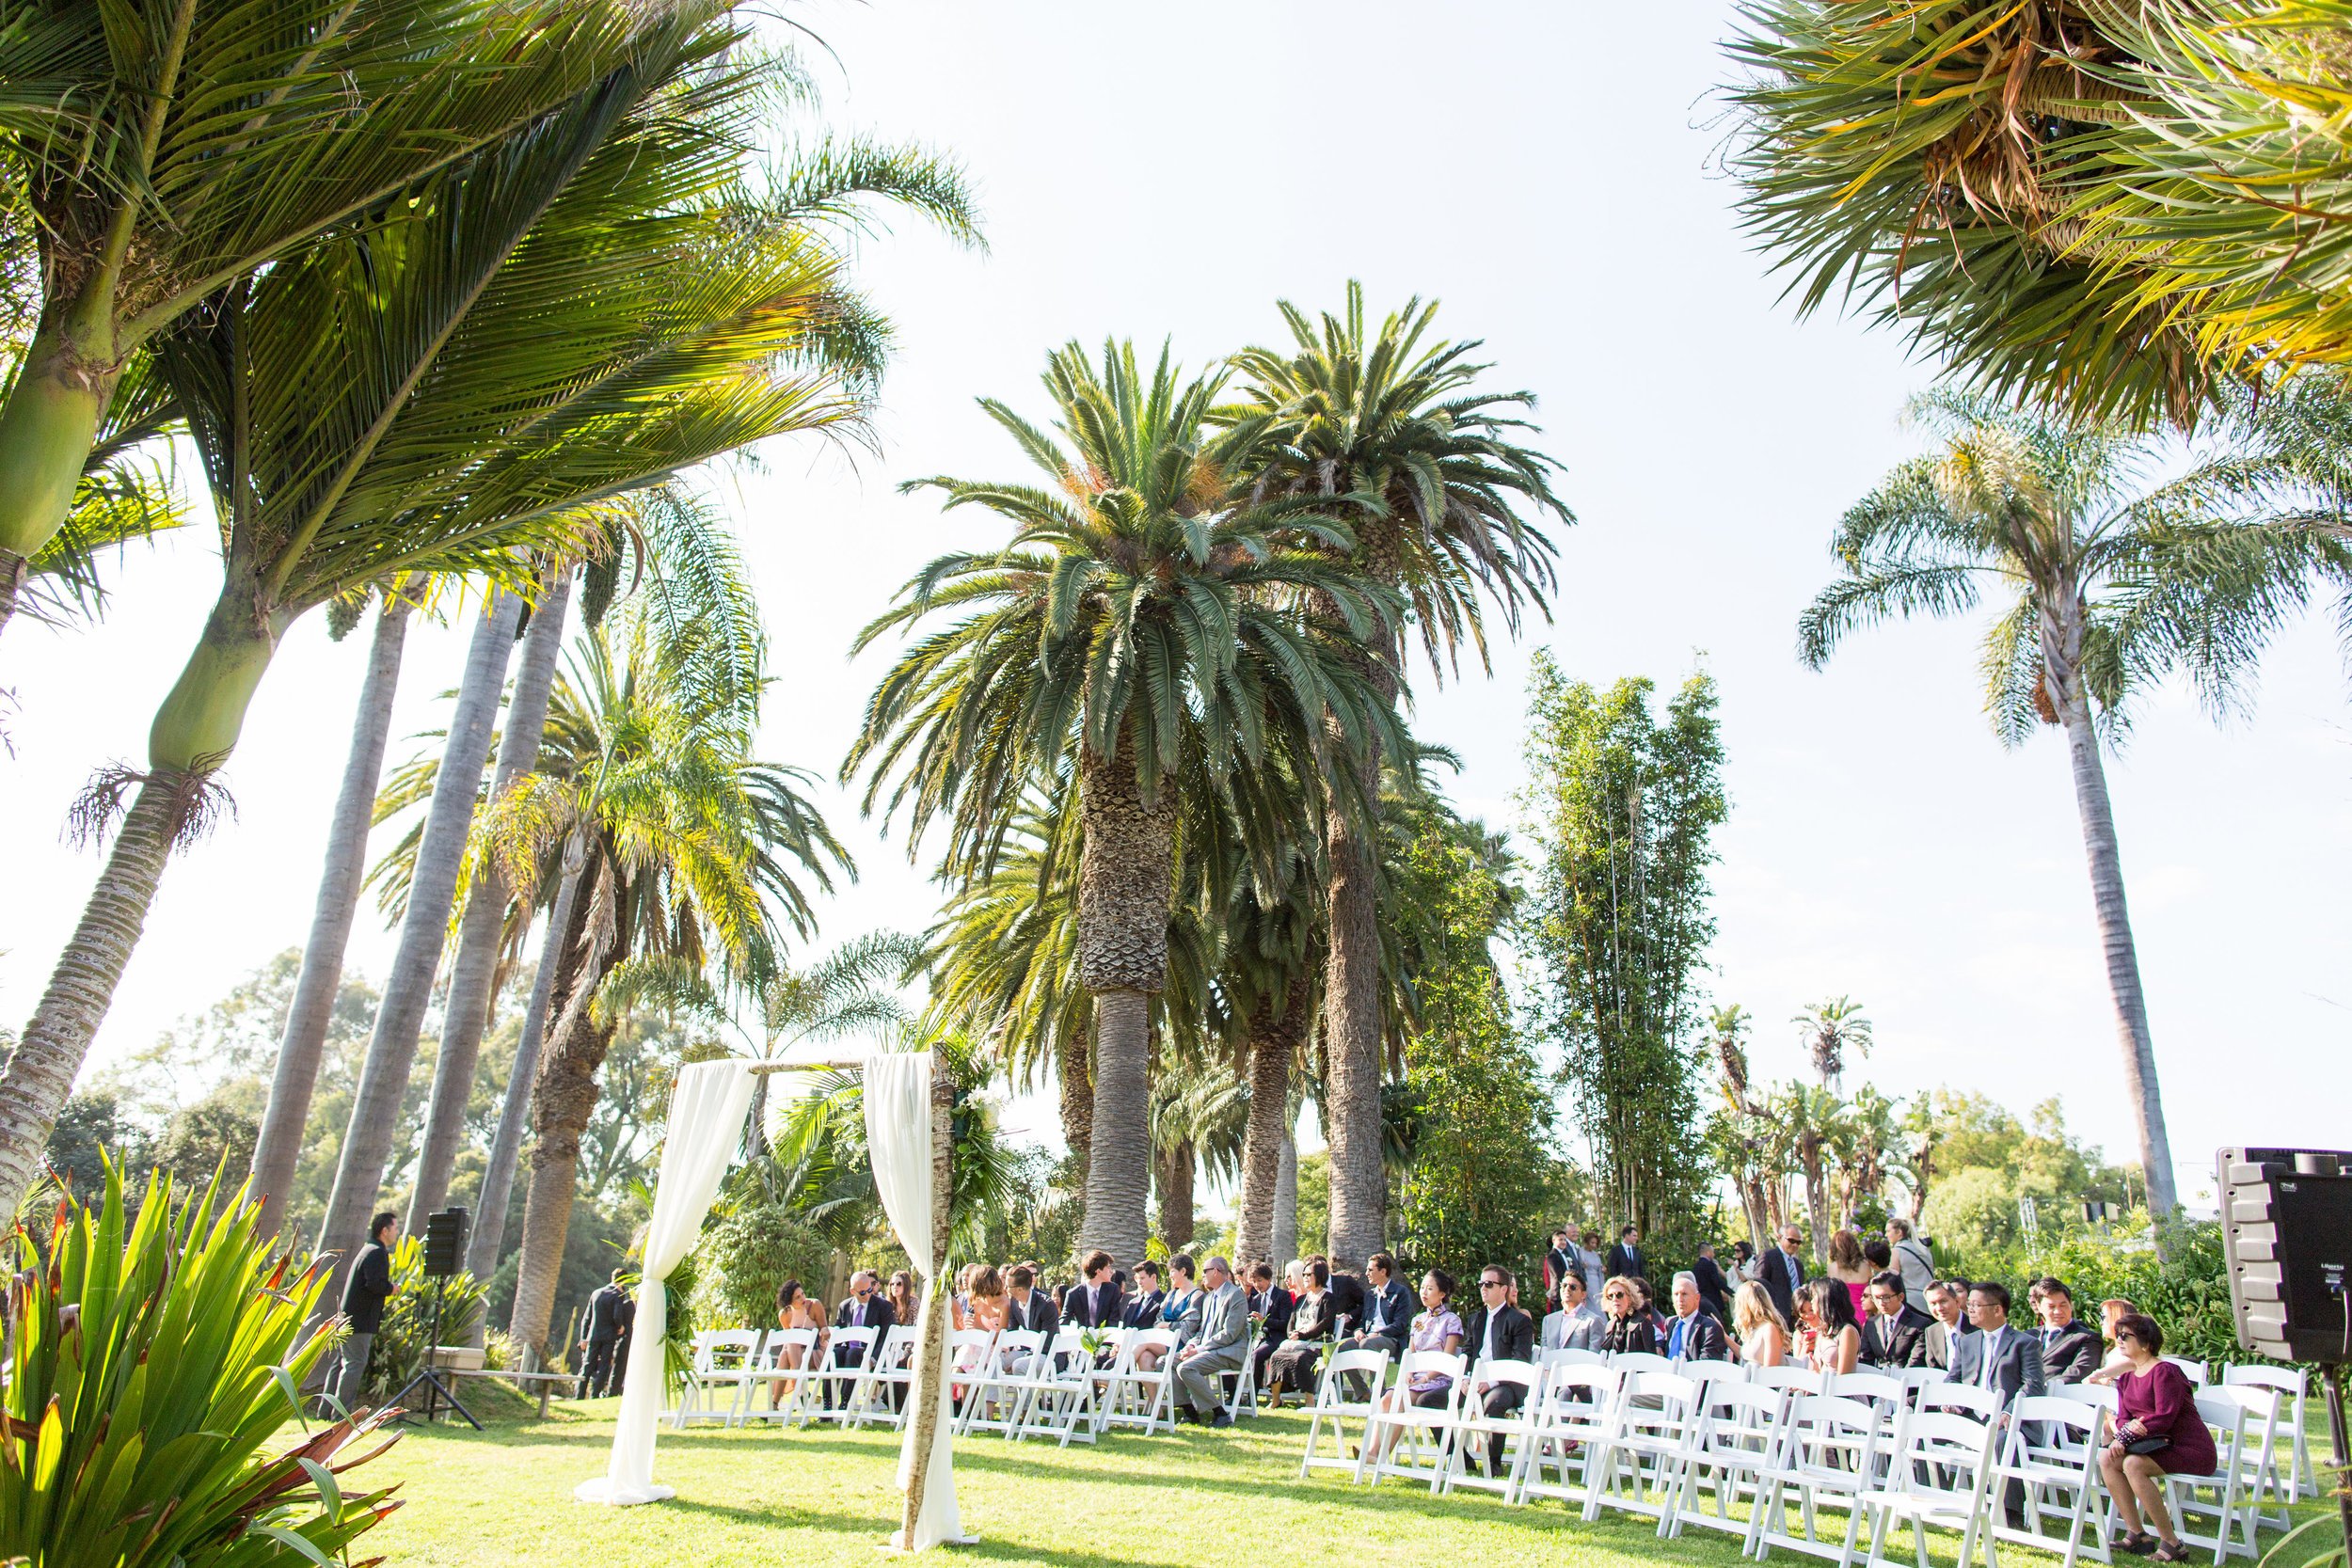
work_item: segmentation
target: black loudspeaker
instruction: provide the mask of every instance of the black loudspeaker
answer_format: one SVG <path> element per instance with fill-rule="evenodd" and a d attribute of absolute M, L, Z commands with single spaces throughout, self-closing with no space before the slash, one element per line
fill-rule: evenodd
<path fill-rule="evenodd" d="M 453 1206 L 427 1216 L 423 1247 L 424 1275 L 443 1279 L 462 1273 L 469 1218 L 468 1210 L 461 1206 Z"/>
<path fill-rule="evenodd" d="M 2238 1342 L 2246 1350 L 2288 1361 L 2328 1363 L 2352 1362 L 2352 1151 L 2249 1148 L 2219 1150 L 2217 1169 L 2226 1259 Z"/>

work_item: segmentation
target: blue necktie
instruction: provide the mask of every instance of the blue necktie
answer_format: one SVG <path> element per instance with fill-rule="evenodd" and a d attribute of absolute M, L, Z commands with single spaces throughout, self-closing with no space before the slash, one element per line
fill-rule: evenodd
<path fill-rule="evenodd" d="M 1671 1332 L 1668 1352 L 1669 1359 L 1681 1356 L 1685 1335 L 1686 1325 L 1683 1320 L 1677 1318 Z"/>

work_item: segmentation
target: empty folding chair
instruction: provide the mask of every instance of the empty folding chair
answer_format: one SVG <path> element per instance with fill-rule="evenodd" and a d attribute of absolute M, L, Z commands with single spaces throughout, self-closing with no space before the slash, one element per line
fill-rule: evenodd
<path fill-rule="evenodd" d="M 1621 1379 L 1613 1367 L 1579 1362 L 1551 1362 L 1550 1357 L 1578 1354 L 1569 1352 L 1549 1352 L 1531 1435 L 1518 1467 L 1517 1502 L 1534 1497 L 1556 1497 L 1582 1508 L 1589 1499 L 1597 1455 L 1614 1427 L 1615 1408 Z"/>
<path fill-rule="evenodd" d="M 2110 1384 L 2095 1385 L 2079 1383 L 2068 1384 L 2063 1383 L 2047 1386 L 2046 1396 L 2081 1403 L 2102 1409 L 2113 1415 L 2119 1411 L 2119 1396 L 2116 1387 Z"/>
<path fill-rule="evenodd" d="M 1677 1369 L 1675 1362 L 1664 1355 L 1651 1353 L 1623 1352 L 1610 1354 L 1607 1362 L 1624 1377 L 1637 1372 L 1676 1372 Z"/>
<path fill-rule="evenodd" d="M 1734 1505 L 1744 1502 L 1752 1506 L 1759 1496 L 1760 1480 L 1779 1441 L 1782 1414 L 1789 1397 L 1784 1391 L 1719 1378 L 1701 1385 L 1678 1490 L 1663 1523 L 1666 1535 L 1679 1535 L 1688 1522 L 1748 1538 L 1752 1514 L 1733 1515 Z"/>
<path fill-rule="evenodd" d="M 806 1424 L 818 1402 L 818 1332 L 815 1328 L 781 1329 L 770 1330 L 753 1358 L 750 1380 L 741 1418 Z M 771 1402 L 763 1407 L 758 1401 L 763 1388 Z"/>
<path fill-rule="evenodd" d="M 1989 1490 L 1986 1527 L 1994 1536 L 2061 1555 L 2066 1568 L 2085 1555 L 2100 1562 L 2112 1561 L 2108 1544 L 2108 1503 L 2098 1464 L 2107 1418 L 2096 1404 L 2055 1396 L 2023 1396 L 2013 1402 L 2000 1440 L 1993 1485 Z M 2012 1481 L 2022 1492 L 2023 1511 L 2019 1526 L 2005 1523 L 2006 1496 Z"/>
<path fill-rule="evenodd" d="M 1635 1371 L 1624 1376 L 1608 1436 L 1603 1440 L 1587 1493 L 1582 1517 L 1594 1521 L 1604 1505 L 1659 1519 L 1661 1533 L 1664 1532 L 1684 1462 L 1697 1388 L 1690 1379 L 1673 1372 Z"/>
<path fill-rule="evenodd" d="M 1824 1392 L 1842 1398 L 1861 1400 L 1878 1404 L 1891 1411 L 1908 1405 L 1910 1390 L 1901 1380 L 1885 1372 L 1868 1370 L 1858 1370 L 1851 1372 L 1832 1375 L 1825 1378 Z"/>
<path fill-rule="evenodd" d="M 1960 1414 L 1979 1421 L 1990 1421 L 1999 1415 L 2006 1402 L 2006 1395 L 1976 1385 L 1943 1382 L 1924 1386 L 1915 1392 L 1914 1408 L 1921 1411 Z"/>
<path fill-rule="evenodd" d="M 1757 1366 L 1751 1370 L 1750 1381 L 1757 1386 L 1801 1395 L 1820 1395 L 1826 1392 L 1825 1381 L 1821 1373 L 1803 1365 L 1784 1363 L 1776 1366 Z"/>
<path fill-rule="evenodd" d="M 1884 1416 L 1872 1404 L 1819 1394 L 1791 1394 L 1781 1418 L 1778 1443 L 1757 1478 L 1757 1497 L 1751 1513 L 1745 1550 L 1760 1560 L 1776 1547 L 1837 1560 L 1841 1568 L 1850 1568 L 1861 1541 L 1865 1519 L 1860 1499 L 1875 1489 L 1883 1452 L 1892 1447 Z M 1833 1510 L 1840 1527 L 1833 1534 L 1825 1517 Z"/>
<path fill-rule="evenodd" d="M 917 1329 L 913 1324 L 896 1324 L 887 1329 L 875 1354 L 871 1357 L 860 1392 L 860 1403 L 850 1426 L 861 1427 L 870 1418 L 896 1428 L 903 1426 L 908 1391 L 913 1386 L 913 1364 L 917 1342 Z"/>
<path fill-rule="evenodd" d="M 1375 1483 L 1389 1477 L 1424 1481 L 1434 1490 L 1439 1481 L 1448 1430 L 1455 1423 L 1454 1406 L 1463 1395 L 1467 1357 L 1437 1351 L 1407 1351 L 1400 1361 L 1398 1382 L 1375 1405 L 1367 1426 L 1358 1481 Z M 1412 1393 L 1413 1382 L 1436 1376 L 1445 1377 L 1441 1399 L 1431 1404 L 1417 1403 Z"/>
<path fill-rule="evenodd" d="M 1539 1410 L 1544 1370 L 1531 1361 L 1496 1359 L 1479 1361 L 1468 1375 L 1466 1390 L 1454 1409 L 1454 1420 L 1447 1432 L 1448 1450 L 1435 1490 L 1450 1492 L 1458 1484 L 1499 1492 L 1508 1501 L 1516 1496 L 1518 1479 Z M 1503 1388 L 1518 1388 L 1519 1397 L 1511 1408 L 1489 1415 L 1486 1407 L 1492 1392 Z M 1500 1465 L 1489 1463 L 1499 1438 L 1504 1457 Z"/>
<path fill-rule="evenodd" d="M 818 1381 L 823 1401 L 817 1418 L 848 1426 L 852 1423 L 854 1410 L 866 1395 L 866 1370 L 883 1331 L 878 1327 L 836 1327 L 821 1352 L 825 1375 Z"/>
<path fill-rule="evenodd" d="M 1065 1448 L 1073 1436 L 1089 1443 L 1095 1441 L 1095 1379 L 1092 1359 L 1085 1351 L 1078 1329 L 1059 1328 L 1051 1345 L 1031 1360 L 1028 1370 L 1009 1377 L 1016 1401 L 1013 1424 L 1007 1436 L 1015 1440 L 1025 1436 L 1053 1436 Z"/>
<path fill-rule="evenodd" d="M 1997 1568 L 1997 1556 L 1988 1529 L 1988 1509 L 1997 1511 L 2001 1505 L 1992 1487 L 1999 1426 L 1950 1411 L 1915 1410 L 1902 1417 L 1887 1475 L 1880 1486 L 1863 1493 L 1857 1500 L 1871 1523 L 1869 1564 L 1883 1563 L 1887 1538 L 1899 1522 L 1911 1525 L 1917 1560 L 1927 1560 L 1927 1532 L 1931 1527 L 1958 1532 L 1957 1568 L 1971 1568 L 1981 1546 L 1987 1568 Z"/>
<path fill-rule="evenodd" d="M 2309 1381 L 2301 1369 L 2268 1365 L 2232 1365 L 2222 1369 L 2222 1386 L 2258 1386 L 2278 1389 L 2288 1397 L 2288 1407 L 2281 1415 L 2281 1426 L 2292 1434 L 2295 1496 L 2314 1497 L 2320 1493 L 2310 1451 L 2306 1403 Z"/>
<path fill-rule="evenodd" d="M 1723 1382 L 1745 1384 L 1749 1381 L 1749 1368 L 1739 1362 L 1687 1359 L 1677 1364 L 1674 1370 L 1690 1379 L 1702 1389 L 1712 1383 Z"/>
<path fill-rule="evenodd" d="M 2246 1409 L 2246 1440 L 2243 1459 L 2247 1502 L 2258 1527 L 2286 1530 L 2292 1524 L 2287 1512 L 2296 1496 L 2294 1446 L 2287 1423 L 2291 1402 L 2284 1390 L 2265 1385 L 2224 1384 L 2202 1389 L 2201 1397 L 2228 1400 Z"/>
<path fill-rule="evenodd" d="M 745 1401 L 752 1361 L 758 1349 L 762 1335 L 749 1330 L 699 1331 L 693 1338 L 693 1360 L 688 1376 L 680 1382 L 679 1402 L 672 1417 L 673 1426 L 681 1429 L 694 1421 L 712 1421 L 733 1425 Z"/>
<path fill-rule="evenodd" d="M 1327 1358 L 1310 1412 L 1310 1425 L 1298 1477 L 1303 1480 L 1315 1467 L 1359 1469 L 1359 1460 L 1347 1456 L 1344 1422 L 1350 1420 L 1367 1423 L 1382 1390 L 1391 1354 L 1385 1350 L 1341 1351 Z M 1363 1379 L 1372 1392 L 1364 1402 L 1346 1400 L 1339 1373 L 1343 1371 Z M 1317 1445 L 1327 1423 L 1334 1457 L 1317 1457 Z"/>
<path fill-rule="evenodd" d="M 2159 1358 L 2179 1368 L 2194 1388 L 2202 1389 L 2210 1383 L 2210 1370 L 2205 1362 L 2181 1356 L 2168 1355 Z"/>
<path fill-rule="evenodd" d="M 1908 1394 L 1915 1396 L 1919 1389 L 1927 1386 L 1943 1384 L 1947 1376 L 1947 1369 L 1931 1367 L 1903 1368 L 1894 1373 L 1904 1386 Z"/>
<path fill-rule="evenodd" d="M 1103 1412 L 1098 1421 L 1101 1426 L 1135 1426 L 1150 1434 L 1163 1428 L 1173 1432 L 1173 1371 L 1178 1334 L 1173 1328 L 1131 1331 L 1120 1345 L 1120 1357 L 1104 1379 Z M 1153 1352 L 1155 1364 L 1147 1368 L 1141 1361 L 1146 1351 Z"/>
<path fill-rule="evenodd" d="M 1538 1362 L 1546 1367 L 1566 1365 L 1607 1366 L 1611 1358 L 1604 1353 L 1580 1349 L 1563 1348 L 1539 1352 Z"/>
<path fill-rule="evenodd" d="M 2205 1476 L 2166 1472 L 2167 1501 L 2183 1543 L 2213 1550 L 2217 1565 L 2234 1554 L 2255 1560 L 2255 1512 L 2246 1494 L 2246 1459 L 2249 1445 L 2249 1411 L 2243 1402 L 2220 1396 L 2218 1390 L 2195 1395 L 2197 1412 L 2212 1433 L 2217 1459 L 2214 1470 Z M 2210 1528 L 2200 1528 L 2198 1521 L 2210 1522 Z"/>

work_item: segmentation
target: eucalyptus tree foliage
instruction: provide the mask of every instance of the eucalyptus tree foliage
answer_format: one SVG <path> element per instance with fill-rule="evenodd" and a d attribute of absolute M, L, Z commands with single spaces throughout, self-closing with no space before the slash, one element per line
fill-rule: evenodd
<path fill-rule="evenodd" d="M 2159 483 L 2155 476 L 2177 451 L 2122 423 L 2051 420 L 1963 392 L 1931 392 L 1912 406 L 1933 449 L 1903 464 L 1845 514 L 1832 545 L 1841 572 L 1799 619 L 1800 656 L 1818 669 L 1851 633 L 1892 618 L 1968 614 L 1994 594 L 1981 656 L 1986 710 L 2004 743 L 2016 746 L 2045 725 L 2064 731 L 2125 1078 L 2153 1213 L 2168 1214 L 2178 1199 L 2101 744 L 2127 725 L 2130 698 L 2169 676 L 2183 675 L 2218 713 L 2243 705 L 2253 668 L 2269 638 L 2323 589 L 2352 594 L 2352 547 L 2344 520 L 2344 467 L 2352 405 L 2334 378 L 2301 378 L 2269 399 L 2232 402 L 2228 420 L 2181 476 Z"/>
<path fill-rule="evenodd" d="M 1656 715 L 1650 680 L 1626 677 L 1605 691 L 1566 678 L 1547 654 L 1537 656 L 1532 684 L 1527 787 L 1521 798 L 1534 883 L 1519 921 L 1536 1021 L 1560 1047 L 1605 1212 L 1649 1233 L 1671 1233 L 1692 1223 L 1712 1159 L 1699 1137 L 1696 1032 L 1707 1022 L 1699 979 L 1715 928 L 1709 905 L 1714 831 L 1726 817 L 1716 689 L 1705 673 L 1691 676 Z"/>
<path fill-rule="evenodd" d="M 628 73 L 645 33 L 643 8 L 609 0 L 115 0 L 103 4 L 20 0 L 0 8 L 0 154 L 27 198 L 38 253 L 39 319 L 0 400 L 0 617 L 24 562 L 38 559 L 69 515 L 122 368 L 188 313 L 209 307 L 220 292 L 345 221 L 396 200 L 424 179 L 532 127 L 612 72 Z M 707 20 L 723 7 L 686 6 Z"/>

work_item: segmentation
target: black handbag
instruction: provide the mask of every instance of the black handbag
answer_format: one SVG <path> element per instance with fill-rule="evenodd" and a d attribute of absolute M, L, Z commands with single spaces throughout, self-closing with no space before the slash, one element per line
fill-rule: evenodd
<path fill-rule="evenodd" d="M 2131 1455 L 2148 1455 L 2162 1451 L 2170 1446 L 2170 1438 L 2162 1436 L 2150 1436 L 2128 1442 L 2124 1447 L 2124 1451 Z"/>

